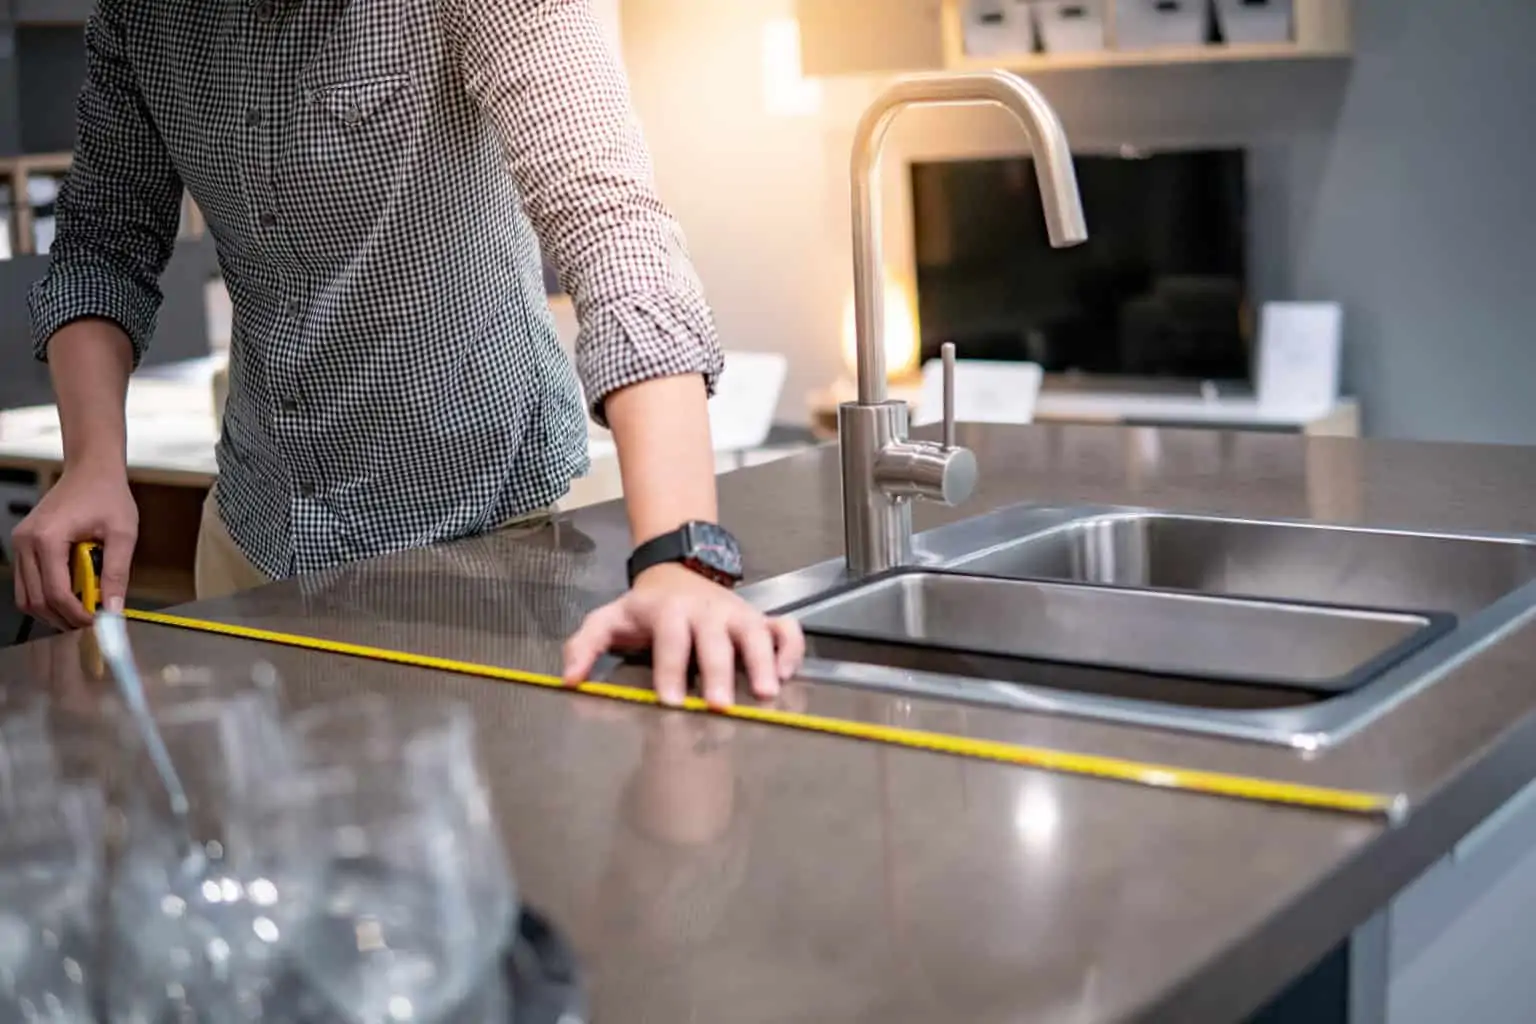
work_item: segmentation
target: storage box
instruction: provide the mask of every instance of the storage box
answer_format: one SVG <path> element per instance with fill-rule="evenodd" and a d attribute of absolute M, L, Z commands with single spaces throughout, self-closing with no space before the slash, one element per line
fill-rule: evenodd
<path fill-rule="evenodd" d="M 1103 50 L 1106 45 L 1105 16 L 1105 0 L 1034 0 L 1032 7 L 1039 36 L 1047 53 L 1079 53 Z"/>
<path fill-rule="evenodd" d="M 1208 43 L 1212 25 L 1210 0 L 1116 0 L 1115 17 L 1115 45 L 1118 49 L 1129 50 L 1168 47 L 1196 47 Z"/>
<path fill-rule="evenodd" d="M 1293 0 L 1216 0 L 1220 31 L 1223 38 L 1228 44 L 1269 44 L 1290 42 L 1293 38 Z"/>
<path fill-rule="evenodd" d="M 1035 40 L 1028 0 L 970 0 L 963 7 L 964 29 L 964 48 L 967 55 L 980 57 L 1032 53 L 1035 49 Z"/>

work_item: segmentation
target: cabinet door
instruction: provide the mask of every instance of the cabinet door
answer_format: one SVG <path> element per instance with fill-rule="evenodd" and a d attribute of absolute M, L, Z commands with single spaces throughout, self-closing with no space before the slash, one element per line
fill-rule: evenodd
<path fill-rule="evenodd" d="M 13 26 L 4 20 L 0 20 L 0 156 L 12 156 L 21 153 L 20 98 L 15 47 L 15 32 Z M 9 193 L 0 208 L 9 213 Z M 0 19 L 4 16 L 6 5 L 5 0 L 0 0 Z M 8 225 L 2 230 L 9 231 Z M 8 182 L 0 181 L 8 187 Z"/>
<path fill-rule="evenodd" d="M 95 6 L 94 0 L 12 0 L 15 21 L 21 25 L 72 24 L 84 24 Z"/>
<path fill-rule="evenodd" d="M 812 76 L 823 75 L 941 69 L 944 64 L 941 0 L 795 0 L 800 29 L 803 73 Z"/>
<path fill-rule="evenodd" d="M 1391 907 L 1389 1024 L 1436 1024 L 1463 1020 L 1486 1024 L 1529 1024 L 1536 1001 L 1536 973 L 1532 973 L 1531 921 L 1536 912 L 1536 783 L 1531 783 L 1468 835 L 1443 859 L 1395 899 Z"/>

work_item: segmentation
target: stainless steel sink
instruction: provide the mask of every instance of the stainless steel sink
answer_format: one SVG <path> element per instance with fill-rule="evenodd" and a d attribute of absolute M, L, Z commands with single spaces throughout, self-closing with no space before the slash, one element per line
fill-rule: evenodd
<path fill-rule="evenodd" d="M 1039 578 L 1372 607 L 1445 611 L 1460 615 L 1473 614 L 1536 578 L 1536 548 L 1526 541 L 1363 530 L 1311 524 L 1270 522 L 1140 512 L 1093 514 L 951 563 L 972 572 L 1018 578 Z"/>
<path fill-rule="evenodd" d="M 1354 732 L 1536 614 L 1536 538 L 1446 534 L 1180 514 L 1126 508 L 1017 506 L 920 534 L 913 545 L 919 569 L 864 581 L 849 580 L 840 559 L 755 585 L 744 592 L 759 607 L 786 610 L 800 617 L 810 638 L 807 679 L 1012 708 L 1084 716 L 1317 749 Z"/>
<path fill-rule="evenodd" d="M 1122 589 L 918 570 L 897 573 L 836 593 L 791 612 L 811 635 L 930 647 L 965 654 L 1073 664 L 1135 672 L 1330 691 L 1351 690 L 1375 669 L 1402 657 L 1448 623 L 1430 616 L 1150 590 Z"/>

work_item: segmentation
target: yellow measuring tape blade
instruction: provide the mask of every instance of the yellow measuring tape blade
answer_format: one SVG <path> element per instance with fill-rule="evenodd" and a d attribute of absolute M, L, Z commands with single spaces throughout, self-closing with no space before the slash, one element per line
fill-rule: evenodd
<path fill-rule="evenodd" d="M 892 726 L 805 714 L 749 704 L 718 708 L 692 696 L 685 699 L 684 710 L 938 753 L 1163 788 L 1246 800 L 1398 819 L 1407 805 L 1401 796 L 1315 786 L 1209 771 L 1195 770 Z M 124 616 L 140 622 L 260 642 L 513 683 L 559 689 L 636 704 L 661 705 L 651 689 L 591 681 L 568 687 L 558 677 L 496 666 L 161 613 L 129 610 Z"/>

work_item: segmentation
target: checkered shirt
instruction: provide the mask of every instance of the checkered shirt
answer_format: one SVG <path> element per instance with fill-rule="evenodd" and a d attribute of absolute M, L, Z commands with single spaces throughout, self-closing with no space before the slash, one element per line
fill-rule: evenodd
<path fill-rule="evenodd" d="M 219 507 L 235 541 L 258 568 L 276 577 L 471 534 L 559 499 L 586 467 L 586 424 L 578 377 L 600 418 L 602 397 L 623 386 L 664 376 L 701 372 L 711 386 L 723 363 L 713 324 L 676 222 L 655 196 L 648 158 L 623 76 L 586 0 L 101 0 L 86 29 L 89 74 L 79 102 L 79 133 L 72 171 L 61 193 L 50 270 L 30 296 L 38 358 L 55 330 L 76 318 L 105 317 L 123 326 L 140 358 L 153 333 L 160 296 L 157 279 L 174 245 L 183 187 L 206 217 L 234 308 L 229 394 L 219 449 Z M 574 369 L 557 341 L 543 285 L 541 245 L 576 304 L 581 326 Z"/>

